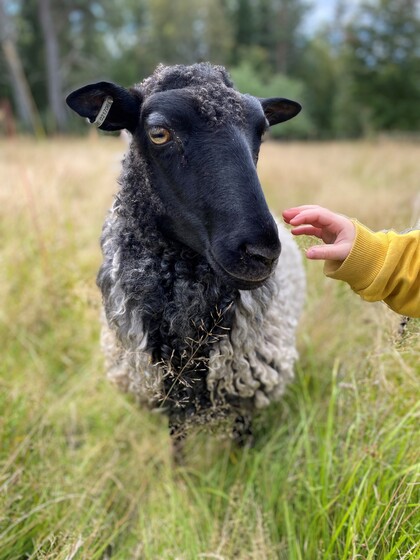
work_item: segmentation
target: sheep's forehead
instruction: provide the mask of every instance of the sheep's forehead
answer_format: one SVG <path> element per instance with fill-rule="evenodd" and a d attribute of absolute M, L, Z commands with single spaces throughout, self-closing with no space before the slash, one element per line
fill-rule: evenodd
<path fill-rule="evenodd" d="M 145 99 L 149 96 L 159 92 L 175 90 L 184 90 L 190 99 L 194 100 L 199 113 L 212 125 L 216 125 L 234 121 L 243 122 L 246 97 L 235 90 L 224 68 L 204 63 L 190 66 L 159 66 L 153 75 L 146 79 L 138 86 Z"/>

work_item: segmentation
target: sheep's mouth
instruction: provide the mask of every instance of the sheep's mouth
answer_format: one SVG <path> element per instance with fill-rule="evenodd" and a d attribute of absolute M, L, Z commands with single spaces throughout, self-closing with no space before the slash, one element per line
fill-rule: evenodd
<path fill-rule="evenodd" d="M 258 288 L 262 286 L 268 279 L 271 275 L 271 274 L 262 280 L 249 280 L 239 279 L 231 275 L 230 274 L 230 279 L 234 284 L 237 289 L 242 290 L 253 290 Z"/>
<path fill-rule="evenodd" d="M 255 271 L 255 275 L 253 277 L 252 270 L 248 270 L 247 277 L 243 274 L 242 269 L 240 275 L 232 270 L 231 268 L 227 268 L 214 258 L 212 254 L 208 259 L 210 264 L 214 271 L 226 281 L 231 284 L 236 288 L 242 290 L 253 290 L 262 286 L 273 274 L 278 261 L 277 260 L 262 275 L 261 270 Z"/>

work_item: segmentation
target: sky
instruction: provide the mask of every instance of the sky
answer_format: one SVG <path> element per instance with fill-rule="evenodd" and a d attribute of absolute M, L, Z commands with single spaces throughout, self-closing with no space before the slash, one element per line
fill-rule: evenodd
<path fill-rule="evenodd" d="M 313 19 L 315 23 L 319 23 L 330 20 L 333 14 L 335 5 L 337 0 L 312 0 L 313 6 L 314 6 L 311 12 L 311 19 Z"/>
<path fill-rule="evenodd" d="M 318 28 L 322 23 L 330 21 L 333 18 L 336 5 L 339 0 L 311 0 L 312 8 L 307 16 L 305 25 L 304 26 L 305 30 L 310 33 Z M 349 13 L 356 8 L 358 4 L 360 4 L 361 0 L 353 0 L 345 2 L 346 11 Z"/>

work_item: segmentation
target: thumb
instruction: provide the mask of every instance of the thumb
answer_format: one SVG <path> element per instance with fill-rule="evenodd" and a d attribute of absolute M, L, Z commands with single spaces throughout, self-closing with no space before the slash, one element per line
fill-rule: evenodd
<path fill-rule="evenodd" d="M 319 260 L 325 260 L 344 261 L 350 252 L 351 244 L 343 243 L 339 244 L 334 244 L 318 245 L 311 247 L 307 250 L 306 255 L 308 259 Z"/>

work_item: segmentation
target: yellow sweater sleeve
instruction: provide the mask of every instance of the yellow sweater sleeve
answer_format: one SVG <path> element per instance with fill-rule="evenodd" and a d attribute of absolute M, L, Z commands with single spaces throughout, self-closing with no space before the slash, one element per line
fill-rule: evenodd
<path fill-rule="evenodd" d="M 383 300 L 395 311 L 401 314 L 413 317 L 420 317 L 420 230 L 415 230 L 408 233 L 400 234 L 393 231 L 375 233 L 354 220 L 356 231 L 356 236 L 353 247 L 347 258 L 343 262 L 331 261 L 325 261 L 324 272 L 329 277 L 347 282 L 354 291 L 367 301 L 376 301 Z"/>

